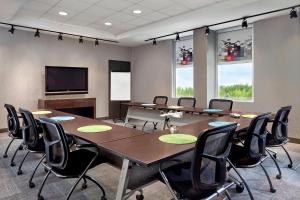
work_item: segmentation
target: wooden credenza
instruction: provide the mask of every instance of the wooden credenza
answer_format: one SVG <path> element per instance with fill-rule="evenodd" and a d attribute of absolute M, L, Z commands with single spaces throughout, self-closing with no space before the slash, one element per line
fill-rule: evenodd
<path fill-rule="evenodd" d="M 60 111 L 78 115 L 95 119 L 96 117 L 96 98 L 78 98 L 74 99 L 39 99 L 38 102 L 38 108 L 41 109 L 51 109 L 58 110 Z"/>

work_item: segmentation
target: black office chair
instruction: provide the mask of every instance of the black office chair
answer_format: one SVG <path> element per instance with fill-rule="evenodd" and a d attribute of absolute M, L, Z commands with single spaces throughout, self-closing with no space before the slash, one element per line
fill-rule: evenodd
<path fill-rule="evenodd" d="M 44 165 L 48 171 L 43 181 L 38 193 L 38 199 L 41 200 L 45 199 L 41 195 L 42 190 L 46 181 L 48 177 L 51 173 L 60 178 L 77 178 L 76 182 L 73 185 L 66 198 L 68 200 L 72 194 L 79 182 L 83 179 L 82 189 L 85 189 L 87 187 L 87 183 L 86 179 L 90 180 L 98 186 L 101 190 L 103 195 L 102 194 L 101 200 L 106 200 L 105 192 L 101 185 L 97 181 L 86 174 L 88 170 L 104 162 L 103 158 L 100 158 L 98 148 L 93 144 L 82 144 L 78 146 L 76 150 L 70 151 L 66 134 L 63 129 L 61 125 L 57 122 L 53 120 L 46 118 L 41 118 L 41 123 L 44 130 L 44 137 L 46 157 L 46 162 Z"/>
<path fill-rule="evenodd" d="M 186 199 L 184 198 L 195 200 L 204 198 L 211 199 L 218 196 L 223 191 L 229 199 L 230 195 L 226 190 L 234 184 L 233 182 L 227 182 L 227 172 L 226 163 L 228 155 L 230 151 L 232 137 L 238 125 L 234 123 L 229 125 L 208 130 L 205 131 L 199 135 L 195 148 L 191 162 L 179 163 L 163 170 L 163 166 L 161 164 L 159 170 L 163 181 L 167 186 L 175 200 L 179 198 L 176 193 L 180 194 L 180 198 Z M 181 162 L 177 160 L 171 160 L 172 161 Z M 169 163 L 170 161 L 166 161 L 165 164 Z"/>
<path fill-rule="evenodd" d="M 177 104 L 178 106 L 189 107 L 195 107 L 196 103 L 196 98 L 190 97 L 181 97 L 180 99 L 179 97 Z"/>
<path fill-rule="evenodd" d="M 211 99 L 209 103 L 209 108 L 212 109 L 220 109 L 224 111 L 230 111 L 232 110 L 233 102 L 232 100 L 222 99 Z"/>
<path fill-rule="evenodd" d="M 167 105 L 168 99 L 168 97 L 166 96 L 155 96 L 153 100 L 153 104 L 163 105 Z"/>
<path fill-rule="evenodd" d="M 264 172 L 266 176 L 270 186 L 270 191 L 273 193 L 277 192 L 274 188 L 270 178 L 266 170 L 262 164 L 264 160 L 268 157 L 265 152 L 266 138 L 266 128 L 268 121 L 270 118 L 270 114 L 266 113 L 258 116 L 252 120 L 248 129 L 247 130 L 245 141 L 240 144 L 242 145 L 233 144 L 229 155 L 229 159 L 232 166 L 228 169 L 235 168 L 252 168 L 260 165 Z"/>
<path fill-rule="evenodd" d="M 276 114 L 274 120 L 271 120 L 272 124 L 271 132 L 268 131 L 267 137 L 266 140 L 266 146 L 269 147 L 282 147 L 286 154 L 290 162 L 291 163 L 287 166 L 290 168 L 294 167 L 293 166 L 293 162 L 288 152 L 284 147 L 285 143 L 286 145 L 288 141 L 288 117 L 292 107 L 290 106 L 285 106 L 287 107 L 282 107 Z M 273 155 L 276 159 L 277 155 L 276 152 L 272 151 L 274 150 L 266 149 L 269 151 L 273 152 Z"/>
<path fill-rule="evenodd" d="M 20 123 L 19 118 L 23 118 L 20 116 L 18 116 L 17 112 L 14 106 L 13 106 L 9 104 L 5 104 L 4 107 L 6 108 L 8 115 L 7 114 L 8 130 L 8 135 L 11 139 L 3 155 L 4 159 L 8 157 L 7 153 L 13 141 L 18 140 L 22 140 L 22 130 L 20 126 Z M 11 166 L 15 166 L 16 165 L 14 161 L 16 155 L 18 151 L 23 149 L 22 142 L 17 149 L 15 151 L 11 160 Z"/>

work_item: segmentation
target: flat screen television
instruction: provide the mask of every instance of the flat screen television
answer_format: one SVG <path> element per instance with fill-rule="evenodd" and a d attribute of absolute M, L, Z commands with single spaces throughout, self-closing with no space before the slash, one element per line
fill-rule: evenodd
<path fill-rule="evenodd" d="M 45 91 L 46 95 L 65 94 L 87 94 L 88 92 L 88 68 L 78 67 L 66 67 L 50 66 L 46 66 L 45 69 Z"/>

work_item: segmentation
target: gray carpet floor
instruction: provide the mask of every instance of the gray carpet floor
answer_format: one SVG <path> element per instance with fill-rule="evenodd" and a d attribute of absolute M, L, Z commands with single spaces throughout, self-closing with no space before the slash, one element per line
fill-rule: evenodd
<path fill-rule="evenodd" d="M 278 152 L 278 161 L 283 173 L 281 181 L 275 178 L 277 171 L 273 162 L 270 158 L 263 163 L 271 177 L 273 184 L 277 191 L 274 194 L 269 192 L 269 186 L 265 176 L 261 168 L 257 167 L 252 169 L 240 170 L 241 173 L 247 181 L 254 195 L 254 199 L 271 200 L 280 200 L 284 199 L 293 200 L 300 199 L 300 144 L 289 143 L 286 147 L 289 151 L 294 161 L 294 167 L 291 169 L 287 167 L 288 160 L 283 151 L 279 148 L 273 149 Z M 36 174 L 34 181 L 37 187 L 32 189 L 28 188 L 28 180 L 31 172 L 40 157 L 39 155 L 30 155 L 23 166 L 23 175 L 17 175 L 17 167 L 10 167 L 10 160 L 14 149 L 21 143 L 17 140 L 12 146 L 8 154 L 9 158 L 0 158 L 0 200 L 29 200 L 36 199 L 38 188 L 45 174 L 43 168 L 39 169 Z M 102 164 L 89 171 L 89 175 L 95 178 L 105 189 L 109 200 L 114 199 L 117 188 L 120 171 L 117 169 L 107 164 Z M 63 199 L 74 182 L 74 179 L 65 180 L 56 178 L 55 176 L 50 176 L 43 191 L 43 196 L 47 199 L 55 199 L 59 200 Z M 170 200 L 171 196 L 165 185 L 158 182 L 144 188 L 145 200 Z M 72 195 L 71 199 L 85 200 L 90 199 L 100 199 L 101 191 L 93 184 L 89 182 L 87 190 L 82 190 L 79 186 Z M 5 133 L 0 133 L 0 154 L 4 152 L 5 148 L 10 140 Z M 250 199 L 245 189 L 244 193 L 237 194 L 233 188 L 229 191 L 233 199 Z M 16 158 L 17 165 L 24 155 L 25 151 L 20 151 Z M 136 123 L 140 129 L 142 123 Z M 135 197 L 130 197 L 131 200 L 135 199 Z M 149 125 L 148 129 L 151 133 Z"/>

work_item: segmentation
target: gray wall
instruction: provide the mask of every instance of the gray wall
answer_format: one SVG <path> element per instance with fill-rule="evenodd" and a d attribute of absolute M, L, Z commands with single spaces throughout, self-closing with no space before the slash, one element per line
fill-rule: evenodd
<path fill-rule="evenodd" d="M 274 18 L 260 21 L 254 23 L 254 96 L 255 100 L 253 103 L 237 102 L 234 103 L 234 109 L 244 111 L 256 111 L 260 112 L 269 111 L 275 112 L 280 107 L 286 105 L 292 105 L 293 109 L 290 119 L 290 137 L 300 138 L 300 107 L 300 18 L 291 20 L 287 15 Z M 158 42 L 158 45 L 154 47 L 150 44 L 134 48 L 132 57 L 134 74 L 133 77 L 133 99 L 139 101 L 151 101 L 155 95 L 166 95 L 171 96 L 172 80 L 172 56 L 173 48 L 170 41 Z M 196 32 L 194 38 L 199 50 L 206 46 L 208 49 L 208 66 L 204 71 L 198 70 L 200 66 L 196 66 L 194 77 L 194 83 L 201 83 L 205 80 L 204 84 L 210 87 L 203 96 L 211 97 L 211 94 L 215 94 L 213 81 L 214 83 L 213 69 L 210 68 L 212 62 L 211 45 L 199 44 L 199 42 L 206 43 Z M 204 55 L 200 52 L 194 52 L 194 55 Z M 199 97 L 199 92 L 203 91 L 194 91 Z M 203 68 L 203 64 L 200 60 L 198 63 L 202 63 L 200 68 Z M 206 81 L 203 74 L 207 75 Z"/>
<path fill-rule="evenodd" d="M 61 98 L 84 97 L 97 97 L 97 117 L 108 116 L 108 61 L 109 59 L 130 61 L 131 55 L 131 48 L 122 47 L 118 46 L 100 43 L 98 47 L 94 46 L 93 42 L 86 42 L 79 45 L 78 40 L 65 38 L 63 41 L 58 41 L 56 36 L 41 34 L 41 38 L 34 38 L 31 32 L 16 30 L 14 35 L 10 35 L 5 28 L 0 28 L 0 110 L 0 128 L 6 127 L 6 113 L 2 105 L 7 102 L 19 107 L 23 107 L 32 110 L 37 109 L 37 102 L 39 98 L 45 98 L 44 91 L 44 65 L 62 66 L 89 67 L 89 94 L 85 95 L 52 96 L 46 98 Z"/>

